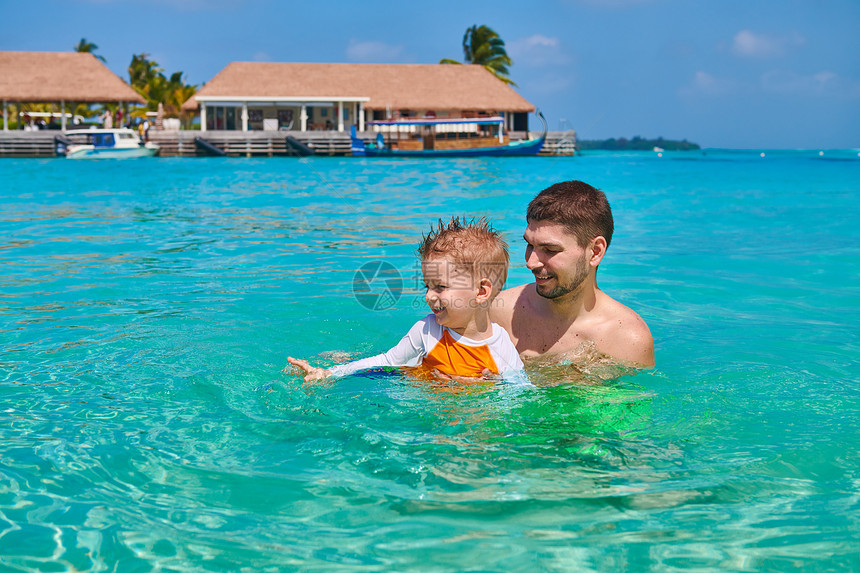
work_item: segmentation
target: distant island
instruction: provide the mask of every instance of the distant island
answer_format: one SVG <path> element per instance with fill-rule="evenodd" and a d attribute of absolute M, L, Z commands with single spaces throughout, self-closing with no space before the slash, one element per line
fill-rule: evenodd
<path fill-rule="evenodd" d="M 604 140 L 577 140 L 577 147 L 581 150 L 652 150 L 656 147 L 666 150 L 675 151 L 701 150 L 698 144 L 689 142 L 685 140 L 680 141 L 663 139 L 662 137 L 654 139 L 646 139 L 639 136 L 636 136 L 631 139 L 621 138 L 612 138 Z"/>

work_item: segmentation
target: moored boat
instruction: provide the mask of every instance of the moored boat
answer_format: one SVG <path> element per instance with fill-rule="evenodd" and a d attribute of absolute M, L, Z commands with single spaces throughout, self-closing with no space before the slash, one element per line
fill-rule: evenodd
<path fill-rule="evenodd" d="M 157 144 L 141 141 L 138 135 L 132 129 L 126 128 L 109 129 L 105 128 L 75 131 L 67 133 L 67 137 L 70 141 L 65 150 L 65 157 L 72 159 L 88 158 L 111 159 L 132 158 L 153 156 L 159 149 Z"/>
<path fill-rule="evenodd" d="M 468 118 L 408 118 L 386 121 L 369 121 L 367 126 L 378 129 L 375 142 L 369 143 L 358 137 L 354 125 L 352 129 L 352 154 L 356 156 L 377 157 L 467 157 L 490 156 L 522 156 L 535 155 L 542 149 L 547 133 L 547 124 L 542 114 L 538 110 L 537 114 L 543 124 L 543 132 L 538 138 L 511 142 L 503 130 L 505 119 L 499 116 Z"/>

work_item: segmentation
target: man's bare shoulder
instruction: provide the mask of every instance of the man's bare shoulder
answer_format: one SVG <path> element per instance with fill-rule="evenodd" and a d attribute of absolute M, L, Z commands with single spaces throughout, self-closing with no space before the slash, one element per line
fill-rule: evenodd
<path fill-rule="evenodd" d="M 510 325 L 515 308 L 526 304 L 526 300 L 525 296 L 527 287 L 531 286 L 529 283 L 501 291 L 494 300 L 490 311 L 491 319 L 503 326 Z"/>
<path fill-rule="evenodd" d="M 638 313 L 614 299 L 604 294 L 601 301 L 603 309 L 600 324 L 599 345 L 602 351 L 609 355 L 628 363 L 644 367 L 654 367 L 654 344 L 650 329 Z"/>
<path fill-rule="evenodd" d="M 599 352 L 621 363 L 632 366 L 649 368 L 654 366 L 654 347 L 652 335 L 645 321 L 634 311 L 601 291 L 597 291 L 598 303 L 593 311 L 578 319 L 574 316 L 562 317 L 546 312 L 543 299 L 538 296 L 532 283 L 503 290 L 495 299 L 490 311 L 491 320 L 506 329 L 522 355 L 536 356 L 548 353 L 561 354 L 575 350 L 586 340 L 593 340 Z"/>

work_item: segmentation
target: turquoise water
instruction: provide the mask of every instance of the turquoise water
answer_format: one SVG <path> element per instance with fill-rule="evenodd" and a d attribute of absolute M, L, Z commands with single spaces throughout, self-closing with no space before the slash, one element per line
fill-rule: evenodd
<path fill-rule="evenodd" d="M 379 161 L 352 159 L 162 159 L 123 161 L 1 160 L 0 172 L 0 570 L 17 571 L 786 571 L 860 570 L 860 367 L 860 225 L 860 159 L 854 151 L 769 152 L 710 151 L 703 153 L 592 154 L 579 157 L 430 161 Z M 326 364 L 387 350 L 426 312 L 416 279 L 414 248 L 433 218 L 461 214 L 487 216 L 508 236 L 513 253 L 509 285 L 529 281 L 522 257 L 525 207 L 537 190 L 576 177 L 607 191 L 618 229 L 598 277 L 602 288 L 643 315 L 656 338 L 657 368 L 610 379 L 598 368 L 571 364 L 533 372 L 537 387 L 484 386 L 446 393 L 396 374 L 370 374 L 308 388 L 284 368 L 287 354 Z M 394 306 L 364 304 L 353 294 L 355 270 L 375 260 L 397 268 L 404 286 Z"/>

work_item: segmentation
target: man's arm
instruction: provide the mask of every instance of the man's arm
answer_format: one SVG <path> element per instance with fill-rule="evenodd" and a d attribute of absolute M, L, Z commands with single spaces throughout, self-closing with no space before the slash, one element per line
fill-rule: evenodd
<path fill-rule="evenodd" d="M 653 338 L 645 321 L 636 313 L 628 308 L 624 307 L 625 311 L 622 316 L 615 318 L 607 328 L 605 334 L 598 343 L 598 347 L 602 352 L 623 363 L 642 368 L 653 368 L 655 364 L 655 355 Z"/>

